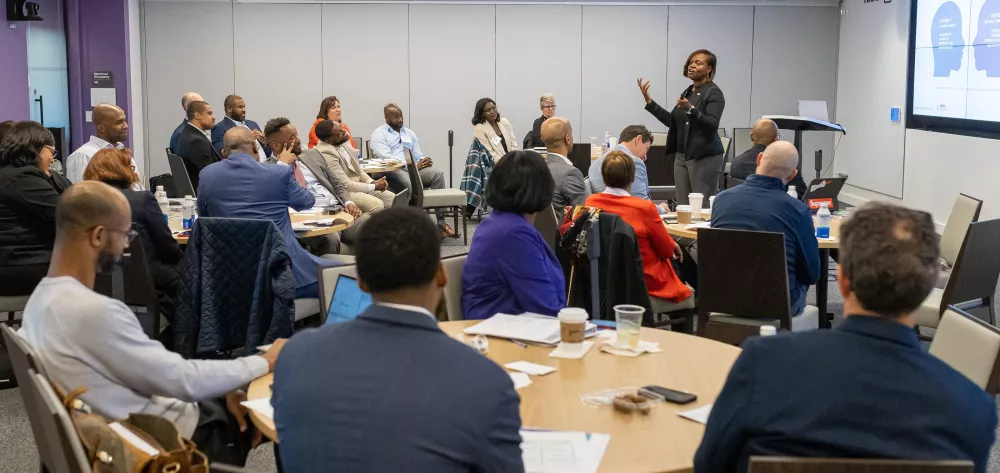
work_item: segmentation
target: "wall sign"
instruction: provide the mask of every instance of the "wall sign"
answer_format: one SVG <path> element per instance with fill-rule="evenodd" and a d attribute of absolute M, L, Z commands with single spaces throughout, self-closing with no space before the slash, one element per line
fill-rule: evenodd
<path fill-rule="evenodd" d="M 113 87 L 113 77 L 112 72 L 108 71 L 96 71 L 91 74 L 93 75 L 92 80 L 91 87 Z"/>

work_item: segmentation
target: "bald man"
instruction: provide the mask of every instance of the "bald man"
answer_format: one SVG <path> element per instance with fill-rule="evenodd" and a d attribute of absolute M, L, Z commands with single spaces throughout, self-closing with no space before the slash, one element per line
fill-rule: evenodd
<path fill-rule="evenodd" d="M 732 162 L 730 170 L 730 176 L 740 179 L 744 179 L 755 172 L 760 154 L 763 153 L 766 147 L 777 140 L 779 136 L 777 125 L 771 119 L 759 119 L 755 123 L 751 131 L 750 136 L 753 146 L 735 158 Z"/>
<path fill-rule="evenodd" d="M 95 273 L 110 271 L 134 238 L 129 203 L 121 192 L 99 181 L 87 181 L 73 186 L 63 194 L 56 210 L 56 241 L 47 277 L 39 283 L 25 307 L 20 334 L 35 351 L 47 374 L 62 386 L 85 386 L 89 389 L 80 397 L 101 415 L 113 419 L 123 419 L 133 412 L 154 414 L 174 422 L 182 436 L 192 439 L 212 461 L 243 465 L 245 458 L 250 437 L 245 418 L 235 408 L 228 411 L 223 396 L 235 401 L 240 397 L 236 390 L 271 370 L 285 340 L 278 340 L 266 354 L 230 360 L 186 360 L 146 335 L 136 317 L 124 303 L 94 292 Z"/>
<path fill-rule="evenodd" d="M 793 144 L 785 141 L 776 141 L 766 147 L 758 157 L 755 173 L 747 177 L 744 184 L 725 190 L 718 195 L 712 208 L 711 223 L 712 228 L 736 229 L 784 233 L 785 253 L 789 283 L 791 314 L 800 315 L 805 307 L 806 294 L 809 286 L 816 283 L 820 274 L 820 261 L 811 212 L 806 204 L 788 195 L 784 188 L 797 174 L 798 153 Z"/>
<path fill-rule="evenodd" d="M 169 143 L 169 148 L 171 152 L 176 154 L 177 143 L 181 133 L 188 122 L 187 117 L 176 127 L 171 136 Z M 186 115 L 189 105 L 194 102 L 203 102 L 204 100 L 201 95 L 195 92 L 187 92 L 182 97 L 181 101 L 182 107 Z"/>
<path fill-rule="evenodd" d="M 561 221 L 566 206 L 583 205 L 588 195 L 585 187 L 583 173 L 574 167 L 572 163 L 567 157 L 573 146 L 572 126 L 567 119 L 560 117 L 552 117 L 541 124 L 541 138 L 546 147 L 545 161 L 555 181 L 555 188 L 552 203 L 556 210 L 557 218 Z"/>
<path fill-rule="evenodd" d="M 106 103 L 102 103 L 94 107 L 92 116 L 95 127 L 96 136 L 91 136 L 89 141 L 76 150 L 66 158 L 66 176 L 71 182 L 76 183 L 83 181 L 83 175 L 93 155 L 102 149 L 109 148 L 126 148 L 124 143 L 128 138 L 128 123 L 124 111 L 118 106 Z M 134 189 L 141 190 L 141 176 Z M 134 169 L 138 169 L 133 156 L 132 165 Z"/>
<path fill-rule="evenodd" d="M 211 140 L 214 148 L 221 153 L 224 147 L 223 139 L 226 132 L 233 127 L 242 127 L 251 130 L 252 133 L 259 146 L 258 159 L 261 162 L 265 162 L 271 154 L 271 150 L 264 135 L 263 129 L 254 121 L 246 119 L 247 111 L 246 103 L 243 98 L 237 95 L 228 95 L 224 101 L 224 107 L 225 117 L 212 128 L 211 133 Z"/>

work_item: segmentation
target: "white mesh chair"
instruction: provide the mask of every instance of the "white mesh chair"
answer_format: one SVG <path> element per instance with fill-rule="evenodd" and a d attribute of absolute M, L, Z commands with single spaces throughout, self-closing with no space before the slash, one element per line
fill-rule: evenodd
<path fill-rule="evenodd" d="M 442 259 L 442 264 L 446 273 L 447 281 L 444 291 L 444 295 L 448 320 L 451 321 L 463 320 L 463 315 L 461 307 L 462 285 L 462 277 L 468 254 L 464 254 Z"/>
<path fill-rule="evenodd" d="M 1000 330 L 969 315 L 954 307 L 950 307 L 943 314 L 934 339 L 930 346 L 929 352 L 968 378 L 989 393 L 995 395 L 1000 391 Z"/>
<path fill-rule="evenodd" d="M 940 243 L 941 251 L 941 259 L 950 267 L 954 267 L 958 258 L 960 249 L 967 233 L 970 224 L 978 221 L 983 201 L 964 194 L 959 194 L 954 204 L 943 232 Z M 943 289 L 946 284 L 951 271 L 942 271 L 937 287 Z"/>

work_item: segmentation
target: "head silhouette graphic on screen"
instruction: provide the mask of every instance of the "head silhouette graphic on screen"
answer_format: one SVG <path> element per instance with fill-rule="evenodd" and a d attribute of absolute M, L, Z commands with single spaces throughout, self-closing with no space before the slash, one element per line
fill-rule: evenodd
<path fill-rule="evenodd" d="M 935 14 L 931 28 L 931 42 L 934 59 L 934 77 L 948 77 L 952 71 L 960 70 L 964 52 L 965 42 L 962 36 L 962 12 L 956 3 L 949 1 L 940 6 Z"/>
<path fill-rule="evenodd" d="M 1000 77 L 1000 0 L 987 0 L 980 10 L 978 17 L 978 31 L 974 41 L 974 55 L 977 70 L 985 71 L 988 77 Z"/>

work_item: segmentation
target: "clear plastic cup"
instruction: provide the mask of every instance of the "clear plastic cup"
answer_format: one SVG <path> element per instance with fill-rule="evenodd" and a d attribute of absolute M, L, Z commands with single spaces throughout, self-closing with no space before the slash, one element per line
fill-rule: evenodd
<path fill-rule="evenodd" d="M 704 199 L 704 195 L 700 193 L 690 193 L 688 196 L 690 204 L 692 208 L 692 219 L 698 219 L 702 218 L 701 213 L 703 203 Z"/>
<path fill-rule="evenodd" d="M 637 348 L 640 336 L 642 319 L 645 311 L 643 307 L 639 306 L 638 305 L 618 305 L 614 307 L 616 319 L 616 332 L 619 345 L 626 344 L 631 348 Z"/>

